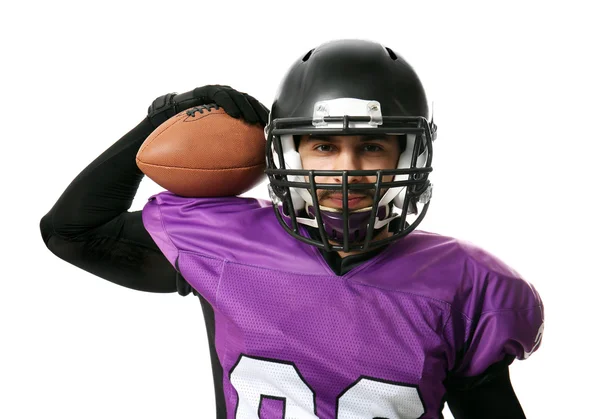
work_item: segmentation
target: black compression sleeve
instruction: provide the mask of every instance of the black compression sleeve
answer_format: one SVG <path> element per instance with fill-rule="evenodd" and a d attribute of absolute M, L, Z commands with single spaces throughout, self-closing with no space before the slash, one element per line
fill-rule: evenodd
<path fill-rule="evenodd" d="M 500 362 L 493 365 L 480 376 L 467 378 L 463 380 L 452 380 L 446 384 L 447 390 L 446 396 L 448 405 L 455 419 L 525 419 L 525 415 L 512 386 L 509 374 L 509 365 L 515 358 L 511 356 Z"/>
<path fill-rule="evenodd" d="M 173 292 L 177 290 L 177 282 L 182 280 L 173 267 L 160 251 L 142 224 L 141 211 L 128 212 L 143 176 L 135 162 L 135 157 L 140 146 L 154 128 L 149 119 L 145 119 L 86 167 L 70 184 L 52 208 L 40 221 L 41 234 L 46 245 L 53 253 L 62 259 L 91 273 L 113 282 L 133 289 L 156 292 Z"/>

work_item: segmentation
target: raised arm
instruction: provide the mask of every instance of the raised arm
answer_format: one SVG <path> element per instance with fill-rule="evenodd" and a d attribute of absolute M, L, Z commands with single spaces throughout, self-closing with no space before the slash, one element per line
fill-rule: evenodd
<path fill-rule="evenodd" d="M 241 117 L 251 123 L 266 123 L 268 112 L 262 104 L 247 94 L 238 92 L 227 86 L 204 86 L 182 94 L 171 93 L 157 98 L 148 109 L 148 115 L 135 127 L 105 151 L 84 169 L 69 185 L 51 209 L 40 221 L 40 228 L 43 240 L 49 250 L 62 259 L 91 273 L 110 281 L 132 289 L 154 292 L 177 292 L 187 295 L 191 289 L 160 251 L 143 226 L 141 211 L 128 212 L 143 176 L 135 162 L 137 151 L 147 137 L 157 126 L 182 110 L 203 104 L 216 103 L 233 117 Z"/>

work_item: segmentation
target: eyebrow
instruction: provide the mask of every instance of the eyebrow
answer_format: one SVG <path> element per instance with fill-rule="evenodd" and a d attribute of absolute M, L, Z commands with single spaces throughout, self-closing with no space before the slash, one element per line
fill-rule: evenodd
<path fill-rule="evenodd" d="M 370 134 L 368 135 L 361 135 L 359 141 L 362 142 L 377 140 L 391 140 L 391 138 L 385 134 L 380 134 L 378 135 L 374 134 Z M 329 136 L 317 135 L 309 135 L 307 140 L 316 140 L 320 141 L 333 142 L 333 141 Z"/>

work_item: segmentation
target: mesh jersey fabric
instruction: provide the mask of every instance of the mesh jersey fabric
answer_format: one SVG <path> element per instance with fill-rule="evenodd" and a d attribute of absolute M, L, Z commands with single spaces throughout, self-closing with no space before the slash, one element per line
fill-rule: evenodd
<path fill-rule="evenodd" d="M 292 238 L 279 226 L 268 201 L 245 198 L 185 198 L 165 192 L 150 197 L 142 212 L 144 226 L 163 253 L 193 288 L 205 298 L 215 311 L 215 349 L 223 371 L 223 386 L 228 418 L 255 417 L 261 412 L 268 417 L 282 417 L 283 411 L 290 417 L 322 418 L 365 417 L 438 418 L 445 392 L 443 382 L 450 371 L 458 377 L 476 376 L 509 354 L 523 360 L 539 346 L 543 324 L 543 306 L 537 291 L 513 270 L 490 254 L 466 242 L 422 231 L 416 231 L 389 246 L 374 257 L 340 276 L 333 273 L 317 249 Z"/>

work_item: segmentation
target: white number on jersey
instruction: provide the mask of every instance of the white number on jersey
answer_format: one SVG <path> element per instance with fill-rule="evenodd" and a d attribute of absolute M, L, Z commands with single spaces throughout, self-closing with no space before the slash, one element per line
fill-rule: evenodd
<path fill-rule="evenodd" d="M 238 395 L 238 404 L 236 412 L 236 419 L 258 419 L 262 398 L 282 399 L 284 403 L 284 419 L 316 419 L 315 393 L 308 385 L 293 363 L 264 359 L 254 358 L 242 355 L 230 373 L 230 380 Z M 338 419 L 371 419 L 376 417 L 391 419 L 418 419 L 425 411 L 418 391 L 415 387 L 363 377 L 342 392 L 338 399 Z"/>

